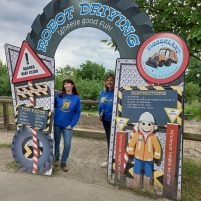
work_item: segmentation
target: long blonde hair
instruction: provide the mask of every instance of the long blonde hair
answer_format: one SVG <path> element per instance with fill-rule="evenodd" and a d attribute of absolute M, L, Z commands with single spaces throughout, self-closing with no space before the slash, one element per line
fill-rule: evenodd
<path fill-rule="evenodd" d="M 108 89 L 107 85 L 106 87 L 106 82 L 108 78 L 112 77 L 114 84 L 115 82 L 115 78 L 114 74 L 110 73 L 106 74 L 104 81 L 104 90 L 107 91 Z"/>

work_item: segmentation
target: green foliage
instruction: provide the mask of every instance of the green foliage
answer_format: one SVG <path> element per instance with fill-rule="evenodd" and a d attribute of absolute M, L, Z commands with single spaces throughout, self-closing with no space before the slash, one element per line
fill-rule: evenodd
<path fill-rule="evenodd" d="M 102 80 L 104 79 L 105 71 L 105 67 L 104 69 L 103 65 L 100 65 L 96 63 L 89 61 L 85 61 L 87 62 L 80 65 L 80 69 L 78 69 L 77 76 L 82 79 L 95 80 Z"/>
<path fill-rule="evenodd" d="M 0 144 L 0 150 L 2 148 L 6 148 L 10 149 L 11 148 L 11 144 Z"/>
<path fill-rule="evenodd" d="M 118 47 L 115 41 L 113 40 L 115 39 L 111 39 L 111 41 L 105 40 L 101 40 L 102 43 L 105 43 L 112 48 L 114 48 L 114 51 L 119 51 Z"/>
<path fill-rule="evenodd" d="M 199 98 L 200 93 L 201 91 L 199 85 L 191 82 L 187 83 L 186 82 L 185 89 L 185 101 L 190 103 L 194 100 L 198 100 Z"/>
<path fill-rule="evenodd" d="M 143 0 L 135 0 L 143 10 L 146 10 L 153 24 L 155 32 L 161 32 L 165 31 L 169 32 L 173 32 L 177 34 L 183 38 L 187 43 L 190 52 L 191 58 L 186 75 L 186 82 L 191 82 L 197 84 L 201 87 L 201 25 L 201 0 L 184 0 L 180 1 L 158 0 L 154 0 L 156 1 L 150 0 L 145 1 Z"/>
<path fill-rule="evenodd" d="M 61 90 L 63 86 L 63 80 L 66 79 L 70 78 L 74 80 L 77 88 L 80 93 L 81 97 L 81 99 L 86 100 L 97 100 L 99 97 L 100 92 L 103 87 L 103 82 L 106 71 L 103 66 L 96 63 L 94 63 L 90 61 L 85 61 L 87 62 L 81 65 L 81 69 L 77 69 L 68 65 L 67 65 L 63 68 L 56 70 L 55 81 L 55 89 L 57 90 Z M 11 96 L 10 86 L 10 82 L 6 65 L 3 65 L 1 61 L 0 62 L 0 96 Z M 107 73 L 110 72 L 112 71 L 107 71 Z"/>
<path fill-rule="evenodd" d="M 8 72 L 7 66 L 5 65 L 0 61 L 0 96 L 11 96 L 10 82 Z"/>
<path fill-rule="evenodd" d="M 186 102 L 184 106 L 185 107 L 184 110 L 185 117 L 187 120 L 194 119 L 201 120 L 201 101 L 200 103 L 201 97 L 201 89 L 198 84 L 192 83 L 194 82 L 190 82 L 185 84 L 185 102 Z"/>
<path fill-rule="evenodd" d="M 74 68 L 68 65 L 67 66 L 56 71 L 55 84 L 55 89 L 57 90 L 61 90 L 63 86 L 63 80 L 69 78 L 73 79 L 75 82 L 77 89 L 79 92 L 82 100 L 96 100 L 99 98 L 100 92 L 103 87 L 103 82 L 105 74 L 105 68 L 101 65 L 94 63 L 90 61 L 86 61 L 86 63 L 83 63 L 80 67 L 82 68 L 78 69 Z M 92 109 L 92 107 L 91 107 L 87 109 Z M 107 71 L 107 73 L 109 72 L 111 71 Z"/>
<path fill-rule="evenodd" d="M 76 80 L 76 85 L 79 92 L 82 100 L 97 100 L 100 94 L 101 89 L 103 88 L 103 83 L 101 81 L 97 80 L 80 79 L 78 80 Z"/>
<path fill-rule="evenodd" d="M 199 85 L 201 87 L 201 0 L 182 0 L 178 1 L 160 0 L 135 0 L 141 10 L 145 10 L 152 22 L 155 32 L 172 32 L 177 34 L 185 40 L 189 48 L 191 58 L 186 75 L 186 82 L 192 82 Z M 107 40 L 100 41 L 106 43 L 111 47 L 115 47 L 116 45 L 115 41 L 112 40 L 108 42 Z M 116 46 L 115 50 L 119 49 Z"/>
<path fill-rule="evenodd" d="M 184 114 L 186 114 L 185 117 L 187 120 L 194 119 L 201 120 L 201 102 L 197 101 L 199 100 L 195 100 L 193 101 L 189 104 L 190 103 L 187 103 L 183 106 L 185 106 L 184 110 Z"/>
<path fill-rule="evenodd" d="M 183 189 L 182 200 L 185 201 L 199 201 L 201 196 L 200 188 L 201 184 L 201 164 L 196 162 L 189 159 L 188 160 L 184 160 L 183 165 L 183 186 L 182 184 Z"/>
<path fill-rule="evenodd" d="M 140 0 L 136 0 L 134 1 L 140 5 L 138 6 L 147 12 L 153 24 L 155 32 L 173 32 L 177 34 L 183 38 L 187 43 L 190 50 L 191 56 L 201 59 L 201 4 L 200 0 L 182 0 L 178 1 L 160 0 L 146 0 L 148 1 Z"/>
<path fill-rule="evenodd" d="M 77 72 L 77 69 L 73 67 L 69 66 L 71 65 L 67 65 L 63 68 L 61 68 L 56 70 L 55 83 L 55 89 L 57 90 L 61 90 L 63 86 L 63 80 L 66 79 L 70 78 L 71 79 L 75 81 Z"/>
<path fill-rule="evenodd" d="M 185 79 L 186 77 L 185 81 L 188 83 L 191 82 L 197 84 L 200 88 L 201 86 L 201 62 L 200 62 L 197 60 L 193 58 L 191 58 L 188 66 L 189 66 L 186 72 L 186 76 Z M 200 96 L 201 98 L 201 93 Z"/>

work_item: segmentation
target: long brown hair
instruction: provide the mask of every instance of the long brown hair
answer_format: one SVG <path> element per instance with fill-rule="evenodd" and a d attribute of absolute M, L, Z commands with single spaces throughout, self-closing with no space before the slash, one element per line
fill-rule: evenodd
<path fill-rule="evenodd" d="M 114 85 L 115 83 L 115 78 L 114 74 L 110 73 L 106 74 L 104 81 L 104 88 L 106 92 L 108 90 L 108 86 L 107 88 L 106 83 L 107 79 L 111 77 L 113 79 Z"/>
<path fill-rule="evenodd" d="M 71 79 L 67 79 L 63 80 L 63 87 L 60 94 L 60 97 L 63 97 L 66 93 L 66 89 L 65 91 L 64 84 L 67 83 L 71 83 L 73 85 L 72 92 L 74 95 L 79 95 L 79 94 L 76 88 L 74 81 Z"/>

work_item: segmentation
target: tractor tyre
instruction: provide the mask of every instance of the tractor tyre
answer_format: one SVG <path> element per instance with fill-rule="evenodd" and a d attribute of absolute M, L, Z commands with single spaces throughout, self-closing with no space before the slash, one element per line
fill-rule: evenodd
<path fill-rule="evenodd" d="M 155 56 L 154 59 L 155 60 L 157 61 L 159 58 L 159 56 Z"/>
<path fill-rule="evenodd" d="M 164 61 L 160 61 L 158 65 L 159 67 L 163 67 L 165 62 Z"/>
<path fill-rule="evenodd" d="M 171 59 L 169 59 L 165 62 L 165 66 L 169 67 L 170 66 L 172 62 L 171 63 Z"/>
<path fill-rule="evenodd" d="M 33 50 L 38 54 L 40 54 L 51 57 L 54 57 L 58 46 L 61 41 L 66 35 L 75 30 L 79 28 L 86 27 L 86 25 L 80 24 L 69 29 L 61 36 L 57 32 L 53 33 L 52 39 L 48 42 L 47 49 L 44 51 L 38 50 L 38 42 L 42 39 L 41 37 L 44 30 L 50 30 L 46 28 L 51 19 L 54 19 L 57 14 L 65 11 L 63 10 L 73 5 L 76 7 L 79 5 L 75 5 L 81 1 L 77 1 L 77 3 L 71 3 L 74 1 L 68 0 L 51 0 L 45 7 L 42 14 L 38 14 L 38 15 L 31 26 L 31 32 L 28 33 L 26 39 L 30 45 Z M 135 27 L 136 33 L 140 38 L 141 44 L 148 38 L 153 35 L 154 35 L 153 26 L 150 19 L 145 11 L 141 11 L 138 5 L 134 1 L 128 0 L 114 0 L 110 1 L 106 0 L 101 0 L 102 5 L 108 5 L 113 8 L 121 12 L 126 18 L 130 20 L 131 24 Z M 88 27 L 94 28 L 98 28 L 99 30 L 103 31 L 107 34 L 112 38 L 116 38 L 115 42 L 116 42 L 118 47 L 121 47 L 119 51 L 122 58 L 134 58 L 137 54 L 138 47 L 134 48 L 134 55 L 127 52 L 125 54 L 124 50 L 128 48 L 126 42 L 122 42 L 125 37 L 122 33 L 122 36 L 118 38 L 116 35 L 116 32 L 112 32 L 108 30 L 90 24 Z M 83 20 L 82 16 L 77 11 L 73 13 L 74 19 Z M 65 26 L 69 23 L 67 19 L 63 25 L 59 26 L 58 31 L 60 27 Z M 102 18 L 98 15 L 97 19 L 100 18 L 100 20 L 107 21 L 107 18 Z M 115 28 L 115 20 L 114 22 L 110 22 L 113 27 Z"/>
<path fill-rule="evenodd" d="M 22 171 L 31 173 L 33 168 L 33 148 L 32 131 L 30 128 L 22 127 L 16 133 L 13 139 L 12 144 L 12 152 L 14 159 L 19 167 Z M 48 135 L 43 132 L 38 130 L 37 132 L 37 136 L 39 148 L 40 153 L 38 158 L 37 173 L 42 175 L 46 172 L 52 167 L 54 155 L 53 152 L 53 146 L 54 142 L 52 138 Z"/>

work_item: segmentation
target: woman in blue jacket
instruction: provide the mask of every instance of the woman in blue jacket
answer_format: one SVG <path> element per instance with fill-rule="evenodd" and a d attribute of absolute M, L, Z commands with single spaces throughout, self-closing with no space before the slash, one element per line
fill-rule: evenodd
<path fill-rule="evenodd" d="M 98 108 L 99 112 L 99 119 L 102 121 L 103 125 L 106 135 L 107 139 L 108 151 L 109 154 L 110 135 L 111 126 L 112 114 L 113 101 L 114 91 L 114 87 L 115 79 L 114 75 L 110 73 L 105 77 L 104 84 L 104 88 L 101 92 L 99 102 Z M 107 167 L 107 160 L 101 164 L 101 167 Z"/>
<path fill-rule="evenodd" d="M 60 159 L 60 147 L 61 133 L 63 134 L 64 144 L 63 152 L 61 158 L 61 163 L 60 165 L 63 171 L 68 171 L 67 161 L 69 156 L 71 145 L 71 141 L 73 132 L 72 131 L 73 127 L 77 124 L 80 117 L 81 109 L 80 98 L 75 85 L 74 81 L 70 79 L 67 79 L 63 81 L 63 88 L 60 94 L 55 97 L 55 107 L 54 124 L 54 128 L 55 150 L 55 165 L 58 165 L 58 163 Z"/>

